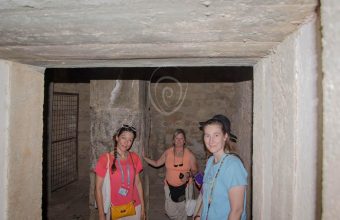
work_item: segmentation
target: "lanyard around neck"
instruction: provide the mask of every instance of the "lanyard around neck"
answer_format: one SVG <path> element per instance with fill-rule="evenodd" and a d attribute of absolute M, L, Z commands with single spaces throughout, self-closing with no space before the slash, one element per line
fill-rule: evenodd
<path fill-rule="evenodd" d="M 207 212 L 206 219 L 208 219 L 208 215 L 211 203 L 212 202 L 213 192 L 215 186 L 216 180 L 221 168 L 226 157 L 230 155 L 227 154 L 225 155 L 223 156 L 225 157 L 223 157 L 219 167 L 214 177 L 214 178 L 211 189 L 210 194 L 208 200 L 208 208 Z"/>
<path fill-rule="evenodd" d="M 175 146 L 174 145 L 173 152 L 173 157 L 174 155 L 173 162 L 173 166 L 176 167 L 182 167 L 183 166 L 184 158 L 184 154 L 185 150 L 183 146 L 183 154 L 181 158 L 182 158 L 182 160 L 180 164 L 177 164 L 175 163 L 176 161 L 175 162 L 176 154 Z"/>
<path fill-rule="evenodd" d="M 121 181 L 124 186 L 125 179 L 124 176 L 124 172 L 121 165 L 120 158 L 118 158 L 118 163 L 121 174 L 121 177 L 122 181 Z M 128 157 L 127 159 L 127 185 L 130 186 L 130 170 L 128 161 Z"/>

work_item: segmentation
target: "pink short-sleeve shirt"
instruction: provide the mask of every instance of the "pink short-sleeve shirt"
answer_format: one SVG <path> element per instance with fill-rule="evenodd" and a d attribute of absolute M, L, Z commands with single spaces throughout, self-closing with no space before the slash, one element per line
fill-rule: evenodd
<path fill-rule="evenodd" d="M 110 172 L 111 196 L 111 203 L 114 205 L 120 205 L 125 204 L 135 199 L 135 207 L 141 203 L 136 185 L 133 186 L 134 179 L 136 175 L 133 174 L 139 174 L 143 170 L 142 163 L 138 155 L 134 152 L 130 152 L 130 156 L 124 160 L 120 160 L 121 167 L 119 165 L 118 158 L 115 162 L 116 168 L 116 172 Z M 94 170 L 97 175 L 104 178 L 105 177 L 107 161 L 107 153 L 100 156 Z M 119 194 L 119 189 L 122 187 L 128 190 L 128 192 L 126 196 Z M 114 157 L 110 153 L 110 166 L 109 164 L 110 171 L 113 161 Z"/>

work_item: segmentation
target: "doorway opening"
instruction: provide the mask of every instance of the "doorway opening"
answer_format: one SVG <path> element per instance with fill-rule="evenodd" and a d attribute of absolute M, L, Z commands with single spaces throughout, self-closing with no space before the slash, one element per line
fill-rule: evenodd
<path fill-rule="evenodd" d="M 51 123 L 52 128 L 49 133 L 51 137 L 49 138 L 51 142 L 49 145 L 49 165 L 50 181 L 50 191 L 53 192 L 68 185 L 78 180 L 78 140 L 79 98 L 79 93 L 53 92 L 52 101 L 52 107 L 50 110 L 50 114 L 52 118 Z"/>
<path fill-rule="evenodd" d="M 252 188 L 252 117 L 253 95 L 253 67 L 165 67 L 163 68 L 90 68 L 68 69 L 47 69 L 45 75 L 44 133 L 43 206 L 44 218 L 49 220 L 65 218 L 70 219 L 96 219 L 93 190 L 94 186 L 94 175 L 92 171 L 97 159 L 101 153 L 110 150 L 112 130 L 123 122 L 132 122 L 140 132 L 132 150 L 140 154 L 143 146 L 151 158 L 156 158 L 169 146 L 173 130 L 179 127 L 187 131 L 188 146 L 194 153 L 198 159 L 200 170 L 204 170 L 206 155 L 197 123 L 216 114 L 226 114 L 231 119 L 233 131 L 238 137 L 239 152 L 245 163 L 249 176 L 249 186 L 247 190 L 247 211 L 248 219 L 252 218 L 251 212 Z M 61 188 L 51 191 L 50 180 L 51 175 L 50 159 L 51 149 L 48 143 L 49 129 L 49 104 L 53 93 L 77 93 L 79 97 L 79 121 L 77 127 L 78 144 L 76 159 L 78 168 L 77 173 L 79 179 Z M 149 219 L 167 219 L 164 213 L 163 191 L 162 182 L 164 175 L 163 169 L 154 169 L 144 164 L 143 176 L 145 196 Z"/>

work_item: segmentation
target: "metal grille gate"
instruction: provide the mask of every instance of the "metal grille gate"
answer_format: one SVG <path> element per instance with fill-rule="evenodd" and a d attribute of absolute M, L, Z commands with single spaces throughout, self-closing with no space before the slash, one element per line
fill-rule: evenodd
<path fill-rule="evenodd" d="M 50 157 L 50 175 L 51 191 L 54 191 L 78 179 L 78 124 L 79 94 L 71 93 L 67 93 L 53 92 L 52 109 L 52 117 Z"/>

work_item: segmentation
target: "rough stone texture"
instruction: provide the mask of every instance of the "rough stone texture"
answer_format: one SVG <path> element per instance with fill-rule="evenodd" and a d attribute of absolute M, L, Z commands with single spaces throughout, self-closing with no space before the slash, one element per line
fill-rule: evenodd
<path fill-rule="evenodd" d="M 90 95 L 91 137 L 92 159 L 91 157 L 92 167 L 94 167 L 97 159 L 102 153 L 112 149 L 113 144 L 112 137 L 118 128 L 123 124 L 127 124 L 135 126 L 138 131 L 141 131 L 143 116 L 143 114 L 139 107 L 142 106 L 139 93 L 141 88 L 140 89 L 139 81 L 135 80 L 124 80 L 124 81 L 118 80 L 114 81 L 104 80 L 91 80 L 90 87 Z M 141 148 L 141 140 L 143 137 L 139 133 L 132 147 L 133 152 L 134 151 L 140 152 Z"/>
<path fill-rule="evenodd" d="M 158 65 L 173 64 L 180 59 L 193 59 L 200 64 L 215 63 L 214 59 L 222 59 L 228 63 L 234 62 L 234 65 L 254 65 L 254 59 L 267 55 L 273 47 L 283 40 L 285 36 L 297 29 L 300 24 L 304 22 L 307 17 L 313 13 L 318 2 L 314 0 L 280 0 L 200 1 L 178 0 L 163 2 L 154 0 L 124 1 L 80 1 L 15 0 L 3 0 L 0 7 L 0 58 L 49 67 L 62 67 L 87 66 L 91 63 L 97 66 L 116 66 L 123 63 L 132 65 L 150 63 L 151 58 L 156 58 Z M 138 62 L 142 58 L 145 62 Z"/>
<path fill-rule="evenodd" d="M 90 116 L 89 109 L 90 91 L 90 87 L 89 83 L 54 83 L 54 92 L 62 92 L 75 93 L 79 94 L 78 142 L 78 181 L 75 182 L 52 193 L 49 203 L 48 212 L 48 216 L 49 220 L 56 220 L 64 218 L 69 219 L 76 216 L 80 219 L 89 219 L 89 202 L 90 168 Z M 64 212 L 68 209 L 72 210 L 69 212 Z"/>
<path fill-rule="evenodd" d="M 323 212 L 322 219 L 325 220 L 335 219 L 339 217 L 340 209 L 340 180 L 339 176 L 340 164 L 339 158 L 340 158 L 339 138 L 340 134 L 340 122 L 339 118 L 340 112 L 340 87 L 339 89 L 340 81 L 340 64 L 339 60 L 340 42 L 340 6 L 338 0 L 321 0 L 322 32 L 323 51 L 322 56 L 324 79 L 323 84 L 323 121 L 323 145 L 324 149 L 323 166 L 323 191 L 322 195 L 323 199 Z"/>
<path fill-rule="evenodd" d="M 272 156 L 272 120 L 272 93 L 267 91 L 272 91 L 271 76 L 271 67 L 268 60 L 263 60 L 254 66 L 254 107 L 253 128 L 254 126 L 253 135 L 253 202 L 254 200 L 253 209 L 253 216 L 255 220 L 270 220 L 272 215 L 271 202 L 272 189 L 273 185 L 272 174 L 273 173 L 271 164 L 273 163 Z"/>
<path fill-rule="evenodd" d="M 137 128 L 138 133 L 131 150 L 140 153 L 145 143 L 145 132 L 146 115 L 145 110 L 146 106 L 145 91 L 145 82 L 136 80 L 91 80 L 90 85 L 90 121 L 91 127 L 90 131 L 91 135 L 91 154 L 90 156 L 91 168 L 95 167 L 98 157 L 103 153 L 112 150 L 113 143 L 112 136 L 122 124 L 127 124 L 132 125 Z M 91 178 L 90 194 L 92 194 L 94 185 L 94 175 Z M 90 195 L 90 207 L 93 208 L 94 203 L 94 199 L 93 195 Z"/>
<path fill-rule="evenodd" d="M 8 215 L 8 164 L 9 160 L 8 156 L 9 144 L 9 125 L 10 103 L 10 72 L 9 67 L 10 69 L 10 62 L 5 62 L 7 61 L 0 60 L 0 122 L 1 120 L 0 127 L 0 180 L 1 178 L 0 185 L 0 219 L 6 219 Z"/>
<path fill-rule="evenodd" d="M 41 219 L 42 211 L 41 212 L 42 194 L 42 144 L 43 122 L 43 115 L 44 77 L 42 68 L 38 69 L 34 67 L 15 63 L 11 63 L 9 69 L 10 73 L 9 82 L 10 108 L 9 123 L 8 154 L 8 215 L 6 219 L 21 219 L 36 220 Z"/>
<path fill-rule="evenodd" d="M 247 200 L 247 214 L 248 220 L 252 218 L 251 212 L 252 202 L 252 153 L 253 149 L 252 142 L 252 133 L 253 127 L 252 123 L 253 113 L 253 92 L 252 81 L 246 81 L 244 82 L 235 83 L 235 97 L 233 102 L 237 103 L 236 104 L 236 111 L 232 117 L 233 119 L 232 129 L 233 129 L 238 138 L 237 146 L 239 150 L 240 155 L 248 172 L 248 177 Z"/>
<path fill-rule="evenodd" d="M 295 55 L 295 67 L 296 105 L 297 106 L 295 120 L 296 120 L 295 129 L 296 136 L 294 153 L 296 174 L 294 184 L 294 192 L 293 215 L 294 219 L 321 219 L 321 168 L 322 141 L 322 133 L 321 135 L 322 125 L 320 118 L 322 112 L 320 107 L 322 98 L 321 87 L 321 61 L 317 58 L 321 56 L 321 48 L 318 40 L 320 32 L 316 15 L 312 20 L 301 27 L 297 33 Z"/>
<path fill-rule="evenodd" d="M 273 86 L 272 82 L 278 80 L 272 78 L 272 71 L 281 71 L 281 67 L 269 63 L 276 52 L 274 45 L 279 44 L 288 34 L 299 28 L 299 24 L 304 21 L 306 16 L 311 15 L 314 11 L 317 1 L 241 1 L 234 2 L 226 1 L 228 5 L 235 6 L 234 12 L 240 11 L 239 8 L 255 8 L 258 4 L 268 16 L 264 16 L 260 13 L 241 15 L 234 21 L 240 26 L 239 32 L 249 34 L 255 29 L 260 32 L 267 30 L 267 34 L 276 33 L 281 36 L 281 40 L 268 40 L 253 42 L 246 41 L 244 48 L 238 42 L 234 43 L 225 41 L 222 49 L 232 46 L 240 46 L 231 56 L 223 57 L 223 51 L 217 50 L 219 54 L 214 54 L 211 49 L 207 50 L 210 58 L 194 45 L 198 45 L 203 51 L 210 43 L 197 41 L 198 37 L 214 34 L 217 38 L 227 36 L 229 20 L 221 22 L 211 20 L 210 27 L 221 25 L 222 29 L 208 30 L 198 25 L 196 30 L 204 30 L 204 33 L 188 33 L 191 38 L 187 40 L 194 43 L 188 45 L 184 42 L 172 42 L 173 38 L 168 40 L 168 45 L 157 43 L 158 38 L 162 40 L 176 32 L 168 26 L 160 27 L 162 31 L 151 33 L 157 33 L 156 37 L 147 35 L 146 39 L 150 39 L 151 44 L 143 43 L 139 45 L 133 42 L 129 45 L 125 44 L 121 46 L 112 44 L 107 47 L 99 42 L 88 44 L 95 39 L 103 39 L 98 36 L 104 36 L 108 39 L 118 39 L 112 34 L 105 35 L 93 29 L 101 26 L 85 20 L 81 15 L 87 16 L 89 10 L 82 8 L 77 1 L 62 2 L 50 1 L 13 1 L 5 0 L 1 2 L 0 17 L 0 32 L 1 39 L 0 58 L 18 60 L 22 62 L 33 63 L 37 66 L 75 67 L 80 66 L 156 66 L 163 65 L 170 66 L 177 65 L 184 66 L 191 65 L 195 66 L 204 65 L 226 65 L 255 64 L 264 54 L 259 53 L 257 57 L 238 56 L 237 50 L 242 50 L 241 55 L 249 47 L 252 55 L 256 45 L 265 49 L 257 48 L 266 54 L 270 54 L 269 58 L 262 60 L 255 66 L 254 117 L 254 169 L 254 190 L 254 205 L 253 213 L 255 219 L 271 219 L 276 216 L 277 210 L 271 206 L 281 205 L 280 200 L 272 201 L 272 195 L 276 193 L 273 189 L 273 177 L 281 174 L 274 173 L 270 165 L 278 162 L 272 157 L 273 151 L 277 151 L 278 147 L 273 144 L 273 107 L 273 95 L 269 91 L 281 89 Z M 324 115 L 323 120 L 324 150 L 323 188 L 323 201 L 324 219 L 337 219 L 339 207 L 339 179 L 337 173 L 339 153 L 337 141 L 339 130 L 338 118 L 339 112 L 339 91 L 336 87 L 339 83 L 339 64 L 337 60 L 339 56 L 339 6 L 337 0 L 321 0 L 323 32 L 323 58 L 324 83 L 323 93 Z M 128 1 L 117 1 L 109 3 L 104 0 L 93 2 L 87 1 L 82 3 L 87 5 L 93 10 L 98 7 L 103 11 L 103 8 L 112 9 L 109 14 L 119 16 L 121 13 L 114 13 L 114 7 L 109 4 L 121 4 L 125 8 Z M 165 25 L 164 21 L 173 21 L 163 9 L 159 11 L 151 5 L 148 13 L 158 13 L 154 22 Z M 314 202 L 301 192 L 305 196 L 304 200 L 295 199 L 300 203 L 294 203 L 303 216 L 311 211 L 313 206 L 304 209 L 303 203 Z M 0 187 L 1 198 L 0 202 L 5 202 L 4 207 L 0 203 L 1 216 L 6 215 L 7 195 L 1 192 L 7 193 L 8 189 Z M 34 198 L 42 193 L 27 185 L 23 195 Z M 2 121 L 9 122 L 8 126 L 13 124 L 9 120 L 10 109 L 6 111 L 6 106 L 1 105 L 5 110 L 0 116 Z M 6 90 L 9 74 L 1 74 L 0 88 Z M 177 7 L 166 7 L 170 9 L 174 8 L 181 14 L 190 15 L 185 7 L 178 7 L 178 2 L 172 2 Z M 2 146 L 1 151 L 6 153 L 6 140 L 1 139 L 7 135 L 1 131 L 0 138 Z M 260 21 L 250 27 L 244 26 L 247 19 L 250 23 L 253 19 L 262 19 L 265 24 Z M 1 103 L 14 100 L 9 94 L 1 94 Z M 147 59 L 158 47 L 160 59 Z M 110 19 L 105 29 L 112 30 L 108 27 L 121 23 L 124 27 L 128 23 L 114 22 Z M 90 39 L 74 44 L 67 44 L 69 40 L 79 39 L 87 37 Z M 211 2 L 201 2 L 207 10 L 213 10 Z M 8 67 L 6 62 L 1 62 L 0 70 L 6 72 Z M 82 24 L 75 22 L 65 19 L 72 16 L 81 20 Z M 136 35 L 127 32 L 126 36 L 141 37 L 136 33 L 143 33 L 143 31 L 135 31 Z M 175 54 L 171 49 L 178 51 L 178 57 L 166 57 L 167 54 Z M 125 10 L 135 14 L 143 11 L 130 8 Z M 41 172 L 31 174 L 35 179 L 40 180 Z M 7 175 L 7 168 L 2 166 L 0 175 Z M 135 26 L 131 14 L 125 17 L 131 18 L 128 25 Z M 97 50 L 100 51 L 88 59 L 86 55 Z M 287 32 L 283 24 L 289 25 L 293 24 L 291 29 Z M 41 94 L 40 90 L 28 99 L 32 99 Z M 183 25 L 183 31 L 188 26 L 181 23 L 172 22 L 178 25 Z M 138 3 L 146 5 L 156 4 L 152 2 L 146 3 L 141 1 Z M 18 208 L 15 206 L 8 210 L 13 213 Z M 202 19 L 211 19 L 213 12 Z M 133 46 L 140 46 L 134 55 Z M 182 59 L 181 53 L 192 57 Z M 302 174 L 303 176 L 296 179 L 299 183 L 306 175 Z M 6 184 L 6 177 L 0 181 L 0 184 Z M 115 53 L 119 53 L 115 60 L 111 60 Z M 1 129 L 6 129 L 6 124 L 1 123 Z M 150 28 L 155 26 L 151 23 L 145 22 Z M 296 9 L 297 13 L 291 13 L 290 8 Z M 123 33 L 125 29 L 118 29 L 117 33 Z M 221 46 L 221 43 L 217 42 L 210 45 Z M 286 57 L 287 60 L 295 59 L 295 56 Z M 277 13 L 277 9 L 282 10 L 284 14 Z M 26 122 L 22 121 L 22 126 L 28 126 Z M 196 53 L 203 57 L 197 59 Z M 162 28 L 170 30 L 164 33 Z M 135 7 L 141 10 L 140 4 Z M 313 164 L 309 169 L 314 171 Z M 144 20 L 137 19 L 141 24 Z M 298 183 L 293 189 L 299 188 Z M 302 113 L 299 109 L 297 116 Z M 60 9 L 54 13 L 53 9 Z M 181 22 L 185 20 L 179 16 Z M 139 49 L 144 46 L 145 51 Z M 295 74 L 302 74 L 298 70 Z M 0 163 L 7 163 L 4 159 Z M 299 171 L 305 170 L 307 165 Z M 42 88 L 42 85 L 37 88 L 30 88 L 37 89 Z M 295 163 L 302 162 L 296 159 Z M 86 17 L 91 19 L 96 16 Z M 252 36 L 257 36 L 255 31 Z M 303 127 L 310 129 L 308 125 Z M 296 155 L 300 155 L 299 149 Z M 306 190 L 312 190 L 308 186 Z M 314 194 L 318 195 L 318 189 Z M 65 52 L 59 50 L 64 48 Z M 60 42 L 68 45 L 61 45 Z M 108 50 L 101 50 L 103 47 Z M 292 211 L 286 208 L 287 212 Z M 59 13 L 59 17 L 54 15 Z M 304 59 L 309 57 L 304 55 Z M 37 146 L 42 146 L 40 142 Z M 309 164 L 313 162 L 305 161 Z M 297 193 L 297 198 L 301 197 Z M 297 133 L 295 137 L 301 134 Z M 48 23 L 50 20 L 53 24 Z M 7 158 L 1 154 L 3 158 Z"/>
<path fill-rule="evenodd" d="M 259 100 L 254 103 L 254 129 L 253 136 L 254 150 L 253 179 L 254 183 L 253 192 L 253 209 L 254 219 L 320 219 L 320 206 L 316 206 L 321 198 L 317 194 L 318 188 L 317 157 L 319 137 L 318 130 L 318 111 L 317 102 L 318 98 L 317 88 L 318 62 L 316 58 L 318 54 L 315 41 L 316 31 L 315 19 L 313 19 L 283 41 L 270 56 L 262 60 L 254 68 L 254 100 Z"/>
<path fill-rule="evenodd" d="M 173 133 L 176 128 L 183 128 L 187 134 L 187 147 L 193 151 L 199 160 L 200 169 L 204 168 L 206 156 L 202 141 L 202 132 L 200 131 L 198 122 L 207 120 L 215 114 L 219 113 L 228 114 L 230 118 L 236 110 L 232 101 L 235 95 L 235 89 L 232 83 L 222 83 L 218 84 L 212 83 L 180 83 L 182 84 L 171 83 L 153 84 L 152 82 L 150 96 L 158 102 L 151 103 L 151 128 L 149 146 L 150 156 L 156 159 L 172 144 L 172 137 Z M 166 106 L 167 103 L 169 108 L 165 109 L 169 112 L 173 109 L 176 110 L 170 115 L 165 115 L 163 111 L 158 107 L 162 105 Z M 162 92 L 164 92 L 168 89 L 172 89 L 174 93 L 172 97 L 166 97 L 162 98 Z M 183 94 L 186 90 L 186 95 L 181 95 L 179 87 L 183 88 Z M 154 87 L 158 87 L 157 92 L 156 93 Z M 183 99 L 178 102 L 179 98 Z"/>
<path fill-rule="evenodd" d="M 165 149 L 171 145 L 173 132 L 177 128 L 182 128 L 186 131 L 187 137 L 187 147 L 193 151 L 197 158 L 201 170 L 205 169 L 206 155 L 202 140 L 202 132 L 198 129 L 199 125 L 198 122 L 207 120 L 216 114 L 224 114 L 231 118 L 233 132 L 237 135 L 240 140 L 238 144 L 240 153 L 244 157 L 245 163 L 249 173 L 251 173 L 251 137 L 252 99 L 252 91 L 251 82 L 229 83 L 182 83 L 152 83 L 149 96 L 150 102 L 151 127 L 149 145 L 147 151 L 149 156 L 154 159 L 158 159 Z M 150 192 L 150 204 L 153 204 L 149 211 L 150 219 L 158 219 L 154 216 L 158 216 L 164 212 L 164 194 L 163 189 L 164 169 L 158 169 L 148 168 L 148 173 L 150 177 L 150 188 L 154 189 Z M 250 209 L 251 200 L 248 200 L 248 213 Z M 156 206 L 157 202 L 162 201 L 163 204 Z M 250 198 L 251 189 L 249 192 L 248 198 Z"/>

